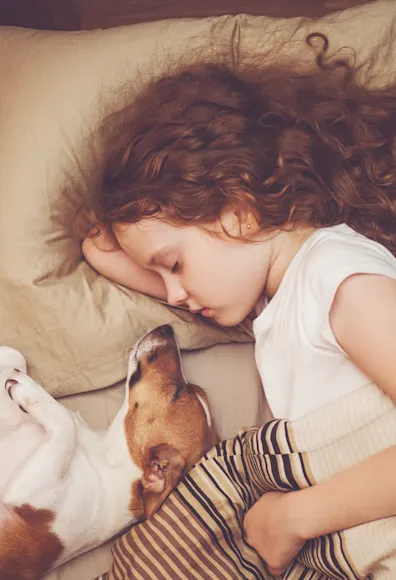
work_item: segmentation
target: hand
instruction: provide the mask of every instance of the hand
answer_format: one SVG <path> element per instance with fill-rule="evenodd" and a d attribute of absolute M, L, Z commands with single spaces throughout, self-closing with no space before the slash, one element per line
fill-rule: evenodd
<path fill-rule="evenodd" d="M 290 499 L 300 492 L 267 492 L 257 501 L 247 513 L 244 520 L 244 528 L 248 542 L 265 561 L 271 574 L 276 575 L 281 575 L 304 546 L 305 541 L 299 532 L 297 523 L 293 516 Z"/>

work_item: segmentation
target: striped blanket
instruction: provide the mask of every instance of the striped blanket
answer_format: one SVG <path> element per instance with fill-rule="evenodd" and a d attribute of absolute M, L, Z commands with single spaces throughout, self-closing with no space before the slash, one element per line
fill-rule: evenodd
<path fill-rule="evenodd" d="M 270 490 L 295 490 L 314 485 L 379 451 L 396 443 L 396 409 L 391 400 L 372 384 L 293 422 L 273 420 L 261 427 L 244 430 L 233 439 L 221 443 L 211 450 L 190 472 L 151 519 L 134 527 L 115 542 L 113 549 L 113 567 L 99 580 L 153 579 L 220 580 L 262 579 L 271 578 L 257 553 L 246 542 L 242 526 L 245 513 L 262 494 Z M 286 580 L 352 579 L 368 578 L 396 580 L 396 518 L 388 518 L 309 541 L 282 578 Z"/>

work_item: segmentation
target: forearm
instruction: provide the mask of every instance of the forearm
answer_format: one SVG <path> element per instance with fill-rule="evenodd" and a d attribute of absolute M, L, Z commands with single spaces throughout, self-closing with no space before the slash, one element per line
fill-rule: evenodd
<path fill-rule="evenodd" d="M 392 446 L 324 482 L 310 488 L 289 494 L 289 508 L 294 522 L 304 539 L 310 539 L 359 525 L 371 521 L 396 515 L 396 446 Z"/>
<path fill-rule="evenodd" d="M 160 276 L 156 273 L 143 268 L 131 260 L 122 249 L 109 250 L 103 250 L 97 247 L 92 239 L 88 238 L 84 242 L 82 248 L 85 259 L 97 272 L 117 283 L 151 296 L 166 301 L 167 295 L 165 285 Z"/>

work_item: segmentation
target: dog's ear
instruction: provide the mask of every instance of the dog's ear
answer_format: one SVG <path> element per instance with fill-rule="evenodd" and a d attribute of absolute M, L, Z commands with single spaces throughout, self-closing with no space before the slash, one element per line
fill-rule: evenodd
<path fill-rule="evenodd" d="M 169 494 L 176 487 L 184 473 L 186 463 L 185 459 L 179 451 L 173 447 L 165 443 L 150 448 L 144 468 L 144 472 L 141 480 L 143 489 L 143 499 L 146 519 L 156 512 Z"/>
<path fill-rule="evenodd" d="M 215 425 L 212 425 L 212 426 L 209 433 L 207 443 L 207 449 L 208 451 L 213 447 L 219 443 L 220 439 Z"/>
<path fill-rule="evenodd" d="M 205 442 L 205 448 L 203 454 L 207 452 L 218 443 L 219 443 L 220 439 L 217 431 L 217 427 L 215 423 L 213 415 L 211 412 L 211 408 L 208 397 L 206 391 L 202 388 L 196 385 L 193 385 L 196 391 L 203 400 L 209 411 L 210 415 L 210 423 L 208 426 L 208 430 Z"/>

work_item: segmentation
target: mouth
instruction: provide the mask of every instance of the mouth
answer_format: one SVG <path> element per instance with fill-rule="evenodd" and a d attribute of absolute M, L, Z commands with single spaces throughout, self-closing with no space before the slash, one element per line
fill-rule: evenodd
<path fill-rule="evenodd" d="M 213 317 L 214 314 L 212 309 L 206 307 L 201 310 L 200 314 L 205 317 Z"/>
<path fill-rule="evenodd" d="M 205 317 L 213 317 L 213 310 L 207 307 L 204 307 L 200 309 L 191 309 L 190 312 L 194 314 L 200 314 Z"/>

